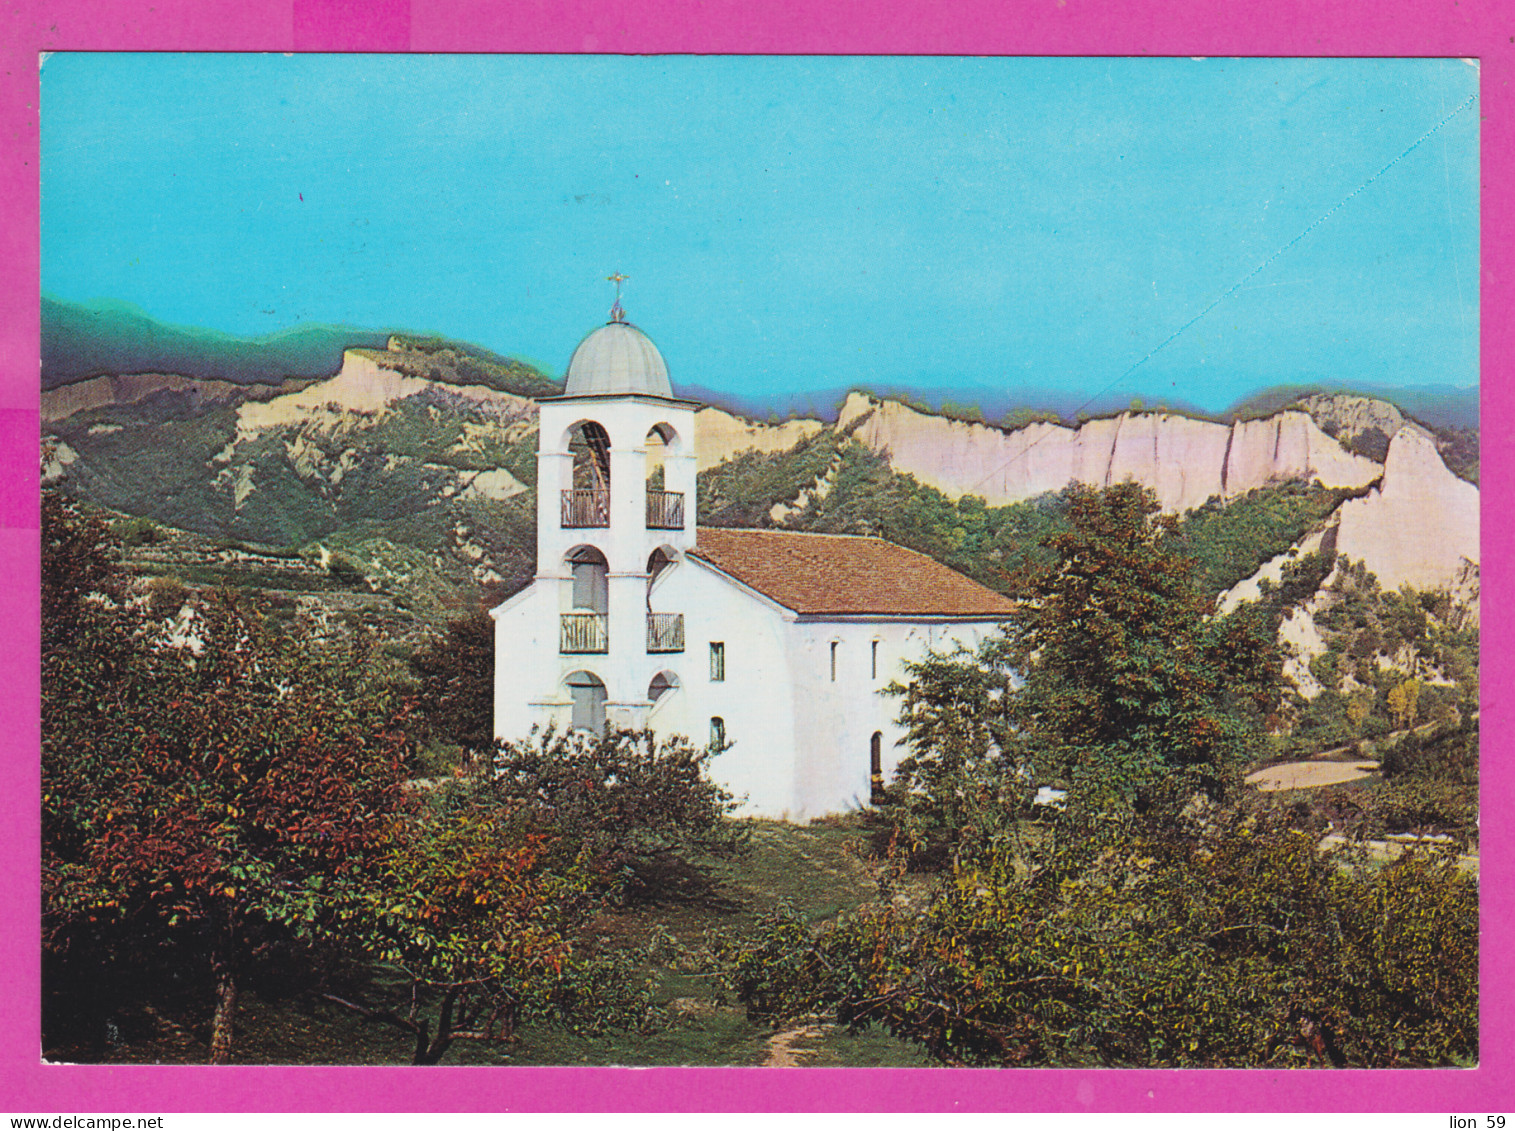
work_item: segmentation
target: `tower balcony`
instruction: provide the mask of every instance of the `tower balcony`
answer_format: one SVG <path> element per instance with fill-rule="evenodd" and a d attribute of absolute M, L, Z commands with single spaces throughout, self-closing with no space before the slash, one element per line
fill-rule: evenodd
<path fill-rule="evenodd" d="M 566 489 L 561 492 L 561 524 L 563 528 L 607 528 L 610 524 L 610 500 L 609 491 L 604 489 Z"/>
<path fill-rule="evenodd" d="M 647 493 L 647 502 L 646 525 L 650 529 L 683 530 L 685 523 L 684 494 L 680 492 L 656 491 L 650 489 Z"/>
<path fill-rule="evenodd" d="M 608 652 L 608 614 L 588 612 L 560 614 L 560 654 L 603 654 Z"/>
<path fill-rule="evenodd" d="M 646 649 L 648 653 L 680 653 L 685 650 L 684 637 L 684 617 L 682 613 L 649 613 L 647 615 L 647 638 Z"/>

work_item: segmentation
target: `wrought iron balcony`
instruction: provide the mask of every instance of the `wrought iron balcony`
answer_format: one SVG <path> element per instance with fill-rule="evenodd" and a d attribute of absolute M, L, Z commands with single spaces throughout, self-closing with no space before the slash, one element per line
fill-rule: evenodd
<path fill-rule="evenodd" d="M 683 530 L 685 523 L 684 496 L 683 492 L 654 491 L 650 489 L 647 493 L 647 510 L 646 524 L 649 529 Z"/>
<path fill-rule="evenodd" d="M 684 617 L 682 613 L 647 613 L 647 653 L 676 653 L 684 651 Z"/>
<path fill-rule="evenodd" d="M 609 527 L 609 490 L 597 489 L 566 489 L 562 491 L 561 510 L 561 526 L 566 528 Z"/>
<path fill-rule="evenodd" d="M 560 616 L 560 654 L 591 654 L 608 652 L 608 615 L 599 613 L 567 613 Z"/>

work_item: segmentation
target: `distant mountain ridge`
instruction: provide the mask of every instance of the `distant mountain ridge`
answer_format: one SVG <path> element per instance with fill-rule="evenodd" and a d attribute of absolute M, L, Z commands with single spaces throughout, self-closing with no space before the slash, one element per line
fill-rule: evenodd
<path fill-rule="evenodd" d="M 209 329 L 164 324 L 133 305 L 112 300 L 78 304 L 44 296 L 41 302 L 41 377 L 44 390 L 95 377 L 155 373 L 244 384 L 277 384 L 288 378 L 330 377 L 340 368 L 343 350 L 353 346 L 383 346 L 388 334 L 349 326 L 303 325 L 253 339 Z"/>
<path fill-rule="evenodd" d="M 533 366 L 468 343 L 459 343 L 436 335 L 370 330 L 344 325 L 305 324 L 259 337 L 238 336 L 211 329 L 165 324 L 129 303 L 107 300 L 91 303 L 74 303 L 43 296 L 41 306 L 41 384 L 44 392 L 97 379 L 149 375 L 242 385 L 280 386 L 286 382 L 330 378 L 340 371 L 346 349 L 388 350 L 397 340 L 405 344 L 409 365 L 438 380 L 485 384 L 530 395 L 549 395 L 559 387 Z"/>
<path fill-rule="evenodd" d="M 529 396 L 549 395 L 562 385 L 533 366 L 473 344 L 432 335 L 324 324 L 302 325 L 261 337 L 242 337 L 208 329 L 167 325 L 131 304 L 110 300 L 82 304 L 44 296 L 41 304 L 42 388 L 48 390 L 96 377 L 155 374 L 246 384 L 278 385 L 291 378 L 310 380 L 335 376 L 347 348 L 385 349 L 396 333 L 415 351 L 435 356 L 449 351 L 471 369 L 457 375 L 456 384 L 481 383 Z M 1390 402 L 1411 419 L 1436 429 L 1478 429 L 1479 389 L 1430 384 L 1392 387 L 1374 384 L 1321 381 L 1265 387 L 1216 414 L 1175 398 L 1143 398 L 1112 392 L 1090 398 L 1082 394 L 1026 386 L 968 383 L 955 387 L 837 386 L 778 394 L 741 394 L 680 380 L 678 393 L 755 420 L 803 417 L 834 424 L 849 395 L 860 392 L 939 415 L 1016 427 L 1038 418 L 1073 424 L 1082 419 L 1112 416 L 1138 408 L 1222 423 L 1270 415 L 1311 395 L 1357 395 Z M 479 374 L 495 368 L 512 376 L 504 383 Z M 437 379 L 452 379 L 444 363 Z"/>

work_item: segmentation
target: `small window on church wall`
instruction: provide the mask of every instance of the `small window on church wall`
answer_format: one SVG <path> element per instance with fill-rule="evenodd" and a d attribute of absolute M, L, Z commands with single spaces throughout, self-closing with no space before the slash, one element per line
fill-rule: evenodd
<path fill-rule="evenodd" d="M 721 750 L 726 746 L 726 729 L 723 717 L 716 716 L 710 718 L 710 745 L 712 749 Z"/>
<path fill-rule="evenodd" d="M 571 725 L 573 729 L 589 731 L 598 735 L 605 732 L 607 692 L 604 684 L 590 672 L 575 672 L 567 678 L 572 704 Z"/>
<path fill-rule="evenodd" d="M 725 653 L 724 642 L 710 642 L 710 681 L 715 682 L 725 681 Z"/>
<path fill-rule="evenodd" d="M 580 552 L 570 563 L 573 582 L 572 605 L 574 609 L 591 611 L 601 614 L 608 613 L 608 566 L 597 551 L 591 549 Z"/>
<path fill-rule="evenodd" d="M 871 678 L 876 680 L 878 676 L 879 641 L 875 640 L 871 642 Z"/>
<path fill-rule="evenodd" d="M 833 683 L 837 678 L 837 664 L 838 642 L 833 641 L 830 645 L 830 678 Z"/>

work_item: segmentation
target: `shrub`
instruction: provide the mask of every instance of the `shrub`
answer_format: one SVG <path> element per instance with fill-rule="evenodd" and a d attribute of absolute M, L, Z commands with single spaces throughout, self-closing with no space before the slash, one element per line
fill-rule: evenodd
<path fill-rule="evenodd" d="M 156 544 L 164 540 L 164 535 L 160 527 L 150 519 L 143 517 L 133 517 L 120 520 L 113 525 L 112 533 L 121 545 L 131 547 Z"/>
<path fill-rule="evenodd" d="M 659 880 L 674 862 L 705 854 L 731 854 L 745 844 L 745 830 L 725 820 L 736 802 L 710 779 L 706 766 L 715 753 L 680 736 L 657 738 L 650 732 L 612 731 L 601 737 L 549 729 L 519 742 L 501 742 L 492 758 L 474 760 L 467 775 L 467 794 L 517 809 L 530 828 L 557 838 L 560 846 L 588 869 L 600 891 L 613 898 L 650 898 L 659 895 Z"/>
<path fill-rule="evenodd" d="M 349 587 L 355 587 L 363 584 L 365 577 L 364 573 L 355 563 L 345 556 L 334 552 L 328 561 L 327 568 L 330 575 L 340 584 Z"/>
<path fill-rule="evenodd" d="M 1378 871 L 1343 869 L 1316 849 L 1315 836 L 1274 825 L 1199 844 L 1156 833 L 1036 866 L 1000 856 L 946 879 L 924 912 L 889 900 L 815 929 L 786 908 L 762 921 L 756 938 L 727 952 L 733 986 L 754 1019 L 772 1023 L 821 1012 L 856 1030 L 877 1023 L 949 1064 L 1208 1067 L 1316 1064 L 1406 1067 L 1467 1062 L 1477 1055 L 1477 886 L 1445 857 L 1418 854 Z"/>

